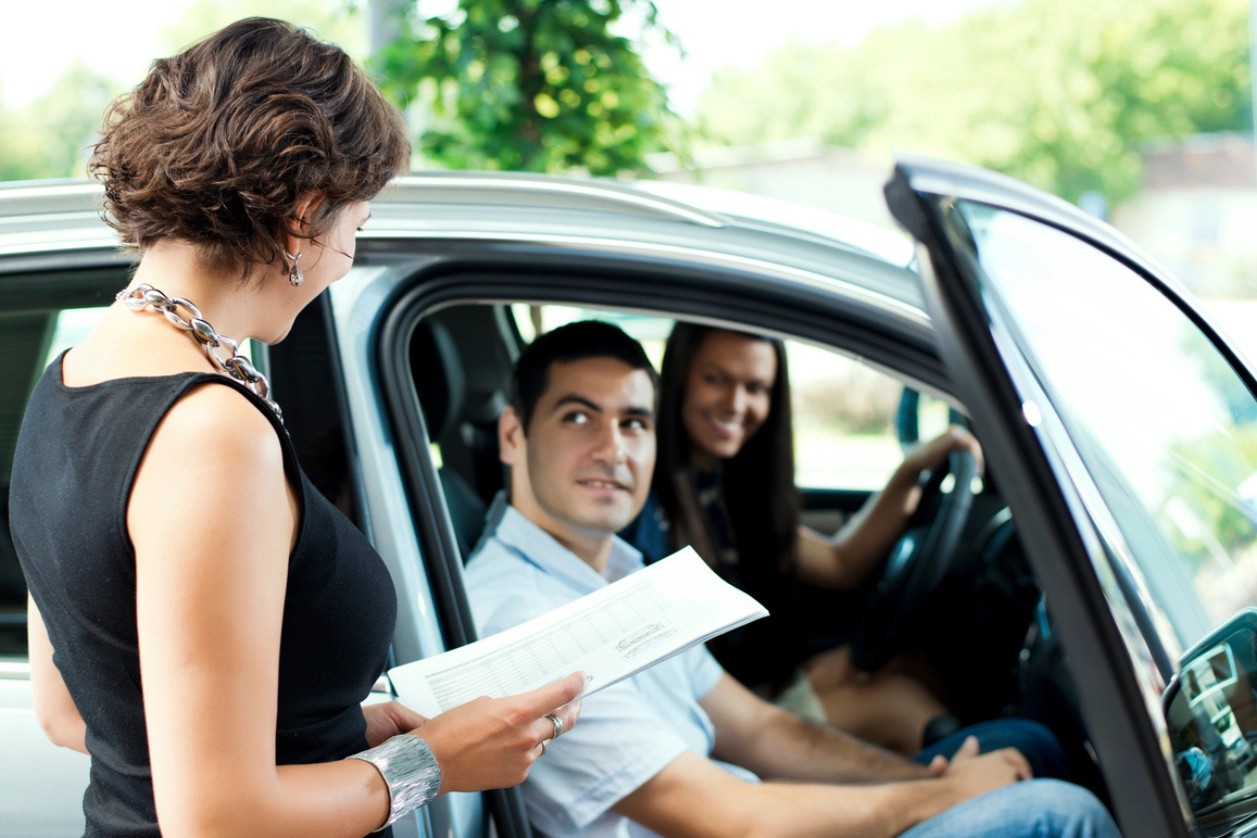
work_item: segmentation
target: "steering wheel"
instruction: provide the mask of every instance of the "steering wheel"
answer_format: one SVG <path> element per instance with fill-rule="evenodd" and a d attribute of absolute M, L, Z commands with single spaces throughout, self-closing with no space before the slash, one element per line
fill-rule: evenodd
<path fill-rule="evenodd" d="M 973 501 L 973 483 L 977 468 L 975 457 L 966 450 L 953 450 L 945 463 L 932 471 L 923 487 L 918 507 L 904 532 L 892 548 L 885 563 L 882 576 L 866 601 L 859 631 L 852 643 L 853 662 L 860 669 L 871 672 L 881 669 L 898 651 L 908 622 L 922 607 L 945 576 L 960 541 Z M 948 473 L 954 477 L 952 489 L 944 493 L 942 488 Z M 937 509 L 929 522 L 921 520 L 933 508 Z"/>

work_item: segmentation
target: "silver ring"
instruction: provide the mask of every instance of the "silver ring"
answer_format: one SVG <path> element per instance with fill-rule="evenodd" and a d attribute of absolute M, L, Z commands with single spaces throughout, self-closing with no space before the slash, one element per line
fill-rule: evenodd
<path fill-rule="evenodd" d="M 553 726 L 554 732 L 552 738 L 556 739 L 564 732 L 564 724 L 561 718 L 554 714 L 547 714 L 543 717 L 550 720 Z"/>
<path fill-rule="evenodd" d="M 539 757 L 545 755 L 547 748 L 547 740 L 542 739 L 540 742 L 541 754 L 540 752 Z"/>

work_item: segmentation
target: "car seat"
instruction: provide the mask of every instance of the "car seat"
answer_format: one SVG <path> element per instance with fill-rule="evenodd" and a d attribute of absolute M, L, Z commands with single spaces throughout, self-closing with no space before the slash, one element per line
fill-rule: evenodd
<path fill-rule="evenodd" d="M 465 379 L 458 348 L 445 325 L 431 318 L 417 324 L 410 346 L 410 362 L 429 441 L 438 445 L 442 461 L 437 470 L 445 503 L 462 558 L 467 559 L 479 540 L 487 508 L 486 497 L 476 490 L 461 470 L 459 464 L 474 478 L 476 474 L 474 453 L 477 434 L 482 435 L 484 431 L 471 425 L 464 417 Z"/>

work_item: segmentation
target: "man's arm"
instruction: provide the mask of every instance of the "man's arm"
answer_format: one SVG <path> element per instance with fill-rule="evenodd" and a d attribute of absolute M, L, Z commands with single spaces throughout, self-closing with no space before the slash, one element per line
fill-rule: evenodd
<path fill-rule="evenodd" d="M 1015 771 L 998 753 L 957 761 L 943 777 L 886 784 L 849 786 L 778 782 L 746 783 L 695 752 L 687 751 L 668 764 L 664 769 L 613 807 L 615 811 L 662 835 L 672 838 L 800 838 L 822 834 L 830 838 L 889 838 L 961 802 L 1009 784 L 1015 779 Z"/>
<path fill-rule="evenodd" d="M 700 702 L 715 727 L 714 757 L 751 769 L 769 781 L 758 784 L 744 782 L 693 751 L 682 754 L 614 807 L 615 811 L 665 836 L 686 836 L 893 836 L 959 803 L 1028 776 L 1028 767 L 1017 752 L 1006 750 L 982 756 L 960 755 L 940 774 L 897 755 L 866 744 L 836 730 L 809 723 L 758 698 L 726 673 Z"/>
<path fill-rule="evenodd" d="M 926 778 L 931 773 L 926 767 L 894 753 L 861 741 L 835 728 L 813 723 L 764 701 L 726 673 L 699 702 L 711 720 L 715 733 L 714 758 L 746 767 L 762 778 L 831 782 L 873 782 Z"/>

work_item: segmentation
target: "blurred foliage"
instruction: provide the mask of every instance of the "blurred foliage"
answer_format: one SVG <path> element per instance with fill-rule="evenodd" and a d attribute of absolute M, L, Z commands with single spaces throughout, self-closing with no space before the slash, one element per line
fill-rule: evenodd
<path fill-rule="evenodd" d="M 304 0 L 195 0 L 177 24 L 162 30 L 163 53 L 173 54 L 231 22 L 250 16 L 263 16 L 281 19 L 308 29 L 317 37 L 337 44 L 360 60 L 366 53 L 366 32 L 360 12 L 346 0 L 315 2 Z"/>
<path fill-rule="evenodd" d="M 1202 563 L 1215 553 L 1235 557 L 1257 539 L 1257 498 L 1235 494 L 1230 487 L 1243 485 L 1253 475 L 1252 464 L 1257 463 L 1257 426 L 1249 424 L 1214 430 L 1215 435 L 1177 445 L 1174 454 L 1183 467 L 1183 479 L 1175 496 L 1167 502 L 1187 511 L 1177 514 L 1163 513 L 1167 519 L 1181 524 L 1172 531 L 1177 551 Z M 1181 525 L 1184 518 L 1194 523 L 1185 530 Z M 1241 456 L 1227 457 L 1235 451 Z"/>
<path fill-rule="evenodd" d="M 87 68 L 83 63 L 75 61 L 55 80 L 46 94 L 18 108 L 0 110 L 0 180 L 19 180 L 49 178 L 83 177 L 90 146 L 94 142 L 103 110 L 119 89 L 118 83 Z"/>
<path fill-rule="evenodd" d="M 111 100 L 140 82 L 140 78 L 118 80 L 92 70 L 80 61 L 75 61 L 55 80 L 47 91 L 21 107 L 0 107 L 0 180 L 85 177 L 87 160 L 104 111 Z M 319 9 L 304 0 L 268 0 L 263 11 L 256 0 L 196 0 L 177 25 L 163 31 L 164 54 L 172 54 L 231 21 L 259 13 L 288 20 L 311 29 L 319 37 L 337 42 L 353 55 L 365 52 L 366 37 L 361 23 L 349 7 L 342 4 L 330 9 Z"/>
<path fill-rule="evenodd" d="M 658 44 L 679 49 L 674 37 L 660 22 L 653 0 L 461 0 L 446 14 L 419 19 L 412 0 L 396 40 L 377 51 L 370 64 L 386 94 L 422 122 L 416 150 L 430 162 L 448 168 L 551 172 L 579 171 L 610 176 L 644 170 L 646 154 L 663 149 L 681 150 L 680 121 L 669 106 L 665 89 L 648 73 L 639 51 L 643 45 Z"/>
<path fill-rule="evenodd" d="M 910 21 L 880 28 L 858 45 L 788 43 L 753 70 L 730 69 L 719 73 L 701 102 L 697 127 L 685 127 L 668 103 L 666 90 L 647 73 L 641 56 L 650 48 L 681 49 L 659 18 L 660 0 L 443 0 L 444 13 L 421 17 L 419 0 L 389 0 L 404 9 L 397 38 L 369 61 L 389 96 L 409 108 L 417 126 L 419 158 L 438 166 L 613 175 L 646 170 L 646 155 L 661 149 L 685 152 L 687 136 L 711 136 L 728 145 L 803 137 L 879 154 L 898 148 L 968 161 L 1007 173 L 1072 200 L 1094 190 L 1115 204 L 1138 189 L 1142 175 L 1139 149 L 1149 140 L 1212 131 L 1250 131 L 1249 0 L 1027 0 L 978 11 L 942 26 Z M 138 81 L 115 82 L 75 65 L 44 96 L 21 107 L 0 108 L 0 179 L 78 175 L 106 100 Z M 197 0 L 163 39 L 172 52 L 234 18 L 260 12 L 293 20 L 361 57 L 366 52 L 365 0 Z"/>
<path fill-rule="evenodd" d="M 878 29 L 856 47 L 792 43 L 774 51 L 759 68 L 721 72 L 700 102 L 699 117 L 707 133 L 733 145 L 816 136 L 831 144 L 881 153 L 899 149 L 962 160 L 1004 172 L 1072 200 L 1096 190 L 1114 204 L 1138 190 L 1143 175 L 1138 149 L 1149 139 L 1225 130 L 1250 131 L 1249 0 L 1106 0 L 1027 0 L 1020 4 L 975 12 L 944 26 L 928 26 L 916 20 Z"/>
<path fill-rule="evenodd" d="M 1192 330 L 1178 337 L 1178 354 L 1191 360 L 1195 372 L 1212 396 L 1211 412 L 1217 417 L 1197 434 L 1174 443 L 1170 461 L 1179 472 L 1161 510 L 1162 519 L 1175 525 L 1172 531 L 1176 549 L 1200 563 L 1213 555 L 1237 556 L 1257 540 L 1257 495 L 1253 494 L 1257 462 L 1257 404 L 1243 379 L 1237 375 L 1227 359 Z"/>

